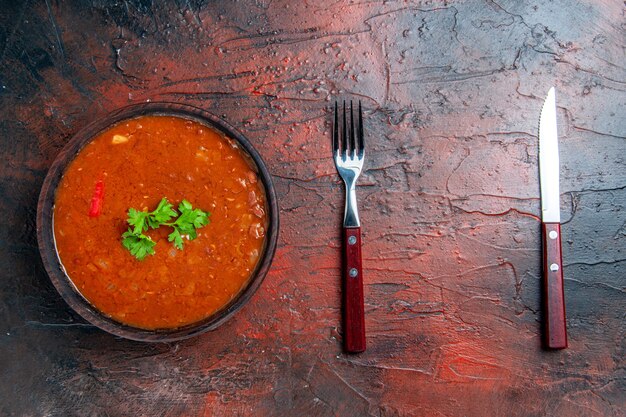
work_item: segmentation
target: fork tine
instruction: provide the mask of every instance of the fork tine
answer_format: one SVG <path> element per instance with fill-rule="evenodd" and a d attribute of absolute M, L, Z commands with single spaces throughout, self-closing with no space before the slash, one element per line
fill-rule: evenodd
<path fill-rule="evenodd" d="M 350 127 L 349 132 L 350 148 L 350 152 L 351 156 L 357 155 L 356 154 L 356 148 L 355 137 L 354 124 L 353 105 L 351 99 L 350 104 Z"/>
<path fill-rule="evenodd" d="M 345 158 L 347 154 L 347 127 L 346 116 L 346 112 L 345 99 L 343 102 L 343 117 L 342 134 L 340 139 L 342 143 L 341 142 L 342 152 L 342 157 Z"/>
<path fill-rule="evenodd" d="M 334 121 L 332 137 L 332 147 L 333 155 L 337 155 L 339 147 L 338 143 L 339 127 L 338 108 L 337 101 L 335 101 L 334 112 Z"/>
<path fill-rule="evenodd" d="M 362 158 L 364 154 L 364 135 L 363 128 L 362 113 L 361 102 L 359 99 L 358 120 L 358 128 L 357 132 L 358 142 L 358 150 L 359 148 L 358 155 L 361 159 Z"/>

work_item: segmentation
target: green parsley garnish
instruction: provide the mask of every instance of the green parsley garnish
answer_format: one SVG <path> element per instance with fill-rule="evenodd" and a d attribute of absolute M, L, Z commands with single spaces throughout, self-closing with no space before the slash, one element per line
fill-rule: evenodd
<path fill-rule="evenodd" d="M 125 248 L 129 250 L 131 254 L 137 258 L 137 259 L 142 260 L 148 255 L 153 255 L 155 252 L 153 248 L 156 244 L 151 238 L 143 234 L 134 234 L 130 229 L 122 235 L 123 239 L 122 243 Z"/>
<path fill-rule="evenodd" d="M 122 244 L 137 259 L 142 260 L 148 255 L 153 255 L 156 242 L 143 233 L 151 229 L 156 229 L 162 226 L 173 227 L 173 232 L 169 234 L 168 239 L 179 250 L 183 249 L 183 239 L 194 240 L 197 236 L 197 229 L 208 224 L 210 213 L 193 207 L 187 200 L 183 200 L 178 207 L 179 214 L 168 201 L 167 198 L 163 198 L 154 211 L 150 212 L 137 210 L 133 208 L 129 208 L 127 221 L 130 227 L 122 236 Z"/>

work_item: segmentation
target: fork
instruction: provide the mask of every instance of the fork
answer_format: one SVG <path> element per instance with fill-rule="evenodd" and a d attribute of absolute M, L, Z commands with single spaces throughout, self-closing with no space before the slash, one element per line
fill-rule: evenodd
<path fill-rule="evenodd" d="M 337 170 L 345 185 L 345 206 L 343 228 L 343 270 L 344 342 L 345 350 L 350 353 L 363 352 L 366 348 L 363 289 L 363 281 L 361 251 L 361 231 L 356 198 L 356 182 L 363 168 L 364 156 L 364 140 L 361 104 L 359 100 L 357 128 L 355 133 L 352 100 L 350 104 L 350 119 L 348 127 L 346 112 L 346 104 L 344 100 L 343 105 L 343 113 L 341 130 L 339 124 L 339 115 L 337 102 L 335 101 L 333 134 L 332 139 L 333 157 Z"/>

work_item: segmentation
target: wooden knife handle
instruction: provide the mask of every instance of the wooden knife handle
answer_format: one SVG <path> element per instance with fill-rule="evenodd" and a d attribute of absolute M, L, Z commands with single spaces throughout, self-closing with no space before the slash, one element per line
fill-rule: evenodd
<path fill-rule="evenodd" d="M 544 290 L 544 318 L 545 340 L 546 346 L 551 349 L 562 349 L 567 348 L 567 339 L 565 305 L 564 297 L 563 274 L 561 244 L 561 232 L 559 223 L 543 223 L 543 262 L 544 280 L 543 284 Z"/>
<path fill-rule="evenodd" d="M 361 250 L 361 230 L 358 226 L 357 228 L 343 228 L 343 235 L 344 258 L 343 273 L 343 290 L 344 312 L 344 344 L 345 350 L 349 353 L 357 353 L 365 351 L 366 345 L 364 310 L 363 281 Z"/>

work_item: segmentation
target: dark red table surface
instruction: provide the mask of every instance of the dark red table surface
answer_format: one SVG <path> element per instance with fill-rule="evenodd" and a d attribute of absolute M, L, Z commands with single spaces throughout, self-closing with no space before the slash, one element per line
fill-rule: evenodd
<path fill-rule="evenodd" d="M 626 141 L 623 7 L 622 1 L 429 1 L 349 2 L 287 1 L 162 2 L 152 1 L 30 1 L 4 1 L 0 7 L 0 211 L 0 415 L 7 416 L 288 416 L 619 416 L 626 407 L 624 331 L 626 256 Z M 118 339 L 91 326 L 70 311 L 50 283 L 40 261 L 35 237 L 35 209 L 40 187 L 51 161 L 72 135 L 89 122 L 121 106 L 148 100 L 181 102 L 199 106 L 229 121 L 253 141 L 273 174 L 281 211 L 281 232 L 275 261 L 265 283 L 247 306 L 219 330 L 181 343 L 145 344 Z M 367 163 L 358 188 L 363 230 L 367 351 L 359 355 L 342 354 L 340 315 L 340 228 L 344 194 L 330 157 L 330 104 L 342 98 L 362 100 L 366 115 Z M 537 123 L 544 96 L 551 85 L 556 85 L 560 139 L 564 271 L 570 347 L 562 352 L 541 349 L 541 261 Z"/>

